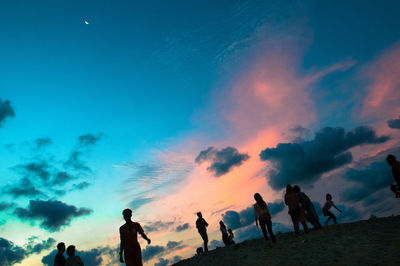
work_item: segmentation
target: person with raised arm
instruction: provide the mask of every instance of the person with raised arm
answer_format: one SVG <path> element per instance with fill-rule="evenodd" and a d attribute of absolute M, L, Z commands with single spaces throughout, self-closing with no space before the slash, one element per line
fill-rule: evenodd
<path fill-rule="evenodd" d="M 120 230 L 120 238 L 121 242 L 120 247 L 120 262 L 123 263 L 125 262 L 127 266 L 142 266 L 141 248 L 138 242 L 137 237 L 138 232 L 150 245 L 151 241 L 144 232 L 142 227 L 139 223 L 131 221 L 132 213 L 132 209 L 125 209 L 123 212 L 123 216 L 126 223 L 120 227 L 119 232 Z"/>
<path fill-rule="evenodd" d="M 334 224 L 337 224 L 337 221 L 335 215 L 331 212 L 329 211 L 332 206 L 341 213 L 342 213 L 342 211 L 336 207 L 332 200 L 332 196 L 328 193 L 327 195 L 326 193 L 326 201 L 322 209 L 324 216 L 328 216 L 328 218 L 325 222 L 325 225 L 328 224 L 329 220 L 333 218 Z"/>

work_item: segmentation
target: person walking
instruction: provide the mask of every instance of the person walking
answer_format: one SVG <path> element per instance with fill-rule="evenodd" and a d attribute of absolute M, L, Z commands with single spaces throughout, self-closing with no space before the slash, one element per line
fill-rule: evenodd
<path fill-rule="evenodd" d="M 260 194 L 255 192 L 254 197 L 254 198 L 256 202 L 253 206 L 254 208 L 254 215 L 257 229 L 259 224 L 260 226 L 265 240 L 269 240 L 268 233 L 267 235 L 267 230 L 274 244 L 275 242 L 276 244 L 276 239 L 273 233 L 272 229 L 272 225 L 271 216 L 267 205 Z"/>
<path fill-rule="evenodd" d="M 286 187 L 286 193 L 284 197 L 285 204 L 287 205 L 289 210 L 288 212 L 291 217 L 296 235 L 300 234 L 299 226 L 299 222 L 301 222 L 303 226 L 305 233 L 309 233 L 308 227 L 306 221 L 306 216 L 303 210 L 300 205 L 299 200 L 297 193 L 294 192 L 292 187 L 289 183 Z"/>
<path fill-rule="evenodd" d="M 151 240 L 148 238 L 140 224 L 131 220 L 132 214 L 132 209 L 125 209 L 123 212 L 123 216 L 126 223 L 120 227 L 119 231 L 120 233 L 120 238 L 121 242 L 120 247 L 120 262 L 123 263 L 125 262 L 127 266 L 142 266 L 142 261 L 141 248 L 138 242 L 137 237 L 138 232 L 150 245 Z"/>

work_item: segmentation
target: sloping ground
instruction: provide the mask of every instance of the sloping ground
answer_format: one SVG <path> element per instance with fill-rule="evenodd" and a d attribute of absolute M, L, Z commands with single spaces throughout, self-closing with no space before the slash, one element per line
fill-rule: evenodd
<path fill-rule="evenodd" d="M 303 235 L 297 237 L 292 233 L 286 233 L 277 236 L 277 244 L 273 245 L 270 241 L 266 242 L 262 239 L 256 239 L 243 242 L 230 247 L 221 248 L 179 262 L 173 265 L 183 266 L 190 265 L 211 265 L 215 266 L 220 265 L 313 265 L 400 265 L 400 216 L 392 216 L 383 218 L 374 218 L 357 222 L 326 226 L 321 230 L 311 232 L 307 235 Z"/>

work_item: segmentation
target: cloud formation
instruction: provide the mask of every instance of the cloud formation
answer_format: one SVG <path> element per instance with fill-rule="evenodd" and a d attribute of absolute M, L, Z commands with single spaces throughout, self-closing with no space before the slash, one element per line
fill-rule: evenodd
<path fill-rule="evenodd" d="M 98 134 L 97 136 L 92 134 L 86 134 L 78 137 L 79 145 L 82 146 L 87 146 L 94 145 L 101 139 L 102 135 L 103 134 Z"/>
<path fill-rule="evenodd" d="M 3 122 L 9 117 L 14 117 L 15 115 L 14 110 L 11 105 L 9 100 L 3 101 L 1 98 L 0 100 L 0 127 L 2 127 Z"/>
<path fill-rule="evenodd" d="M 160 220 L 158 221 L 153 222 L 146 224 L 148 225 L 143 226 L 144 230 L 147 232 L 152 232 L 157 231 L 164 230 L 168 228 L 175 223 L 173 221 L 167 222 L 165 222 Z"/>
<path fill-rule="evenodd" d="M 382 136 L 378 137 L 372 128 L 365 126 L 359 126 L 350 131 L 346 132 L 344 128 L 338 127 L 326 127 L 317 132 L 313 140 L 294 143 L 280 143 L 274 148 L 267 148 L 260 153 L 261 160 L 272 162 L 274 169 L 270 170 L 268 174 L 268 183 L 274 189 L 282 189 L 288 184 L 298 183 L 305 184 L 310 184 L 320 178 L 322 174 L 350 163 L 352 162 L 352 155 L 348 150 L 354 147 L 361 145 L 383 143 L 389 140 L 389 136 Z"/>
<path fill-rule="evenodd" d="M 392 119 L 387 121 L 388 126 L 393 129 L 400 129 L 400 117 L 397 119 Z"/>
<path fill-rule="evenodd" d="M 186 230 L 190 227 L 189 224 L 190 223 L 185 223 L 181 225 L 178 225 L 176 228 L 176 232 L 180 232 Z"/>
<path fill-rule="evenodd" d="M 41 227 L 51 232 L 58 231 L 63 227 L 69 225 L 72 219 L 78 217 L 90 214 L 92 210 L 85 208 L 79 208 L 79 209 L 72 205 L 68 205 L 60 201 L 56 200 L 30 200 L 28 208 L 15 208 L 14 214 L 21 219 L 24 220 L 36 221 L 36 220 L 40 221 Z"/>
<path fill-rule="evenodd" d="M 52 141 L 49 137 L 45 137 L 43 138 L 38 138 L 35 140 L 36 148 L 37 150 L 45 147 L 50 145 L 51 143 L 52 145 Z"/>
<path fill-rule="evenodd" d="M 87 166 L 85 162 L 80 159 L 83 153 L 80 151 L 72 151 L 68 159 L 65 163 L 64 165 L 69 168 L 73 169 L 77 171 L 84 171 L 89 172 L 91 171 L 89 167 Z"/>
<path fill-rule="evenodd" d="M 28 244 L 26 250 L 29 254 L 34 254 L 34 253 L 38 254 L 42 252 L 43 250 L 47 250 L 53 247 L 56 242 L 56 240 L 55 239 L 50 237 L 46 240 L 42 240 L 42 242 L 40 243 L 34 243 L 33 238 Z"/>
<path fill-rule="evenodd" d="M 209 147 L 208 149 L 201 151 L 194 161 L 199 164 L 207 161 L 211 163 L 207 169 L 211 172 L 217 177 L 219 177 L 229 172 L 234 166 L 240 166 L 244 162 L 250 158 L 248 154 L 243 153 L 239 153 L 237 149 L 233 147 L 227 147 L 220 150 L 213 147 Z"/>
<path fill-rule="evenodd" d="M 362 169 L 357 169 L 351 168 L 345 171 L 343 178 L 348 181 L 356 183 L 357 185 L 352 186 L 341 193 L 341 199 L 348 202 L 357 202 L 362 200 L 368 197 L 377 191 L 383 188 L 389 189 L 390 184 L 394 182 L 390 168 L 385 161 L 379 161 L 378 162 L 374 162 Z"/>
<path fill-rule="evenodd" d="M 12 185 L 6 185 L 3 189 L 3 193 L 8 194 L 9 194 L 15 198 L 22 197 L 46 197 L 46 196 L 43 192 L 36 189 L 32 182 L 26 177 L 25 177 L 20 180 L 20 182 Z"/>
<path fill-rule="evenodd" d="M 14 245 L 14 243 L 4 238 L 0 238 L 0 265 L 12 265 L 20 262 L 27 256 L 27 252 L 21 247 Z"/>
<path fill-rule="evenodd" d="M 82 183 L 74 184 L 73 186 L 73 190 L 82 190 L 90 186 L 90 183 L 86 182 L 80 182 Z"/>
<path fill-rule="evenodd" d="M 165 251 L 165 247 L 157 245 L 149 245 L 149 246 L 142 250 L 142 257 L 143 261 L 147 261 L 151 259 Z"/>
<path fill-rule="evenodd" d="M 234 230 L 240 228 L 245 227 L 255 222 L 254 219 L 254 207 L 250 207 L 238 212 L 230 210 L 226 212 L 222 215 L 223 217 L 223 221 L 227 224 L 230 229 Z M 283 210 L 284 206 L 284 202 L 275 202 L 273 203 L 269 203 L 268 206 L 271 215 L 275 215 L 276 214 Z"/>

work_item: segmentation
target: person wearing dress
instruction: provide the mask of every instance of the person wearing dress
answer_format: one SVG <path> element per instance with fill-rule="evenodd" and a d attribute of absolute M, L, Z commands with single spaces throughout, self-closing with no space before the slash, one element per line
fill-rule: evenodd
<path fill-rule="evenodd" d="M 128 209 L 123 210 L 123 216 L 126 223 L 120 227 L 119 231 L 120 233 L 120 238 L 121 242 L 120 247 L 120 259 L 121 263 L 125 262 L 127 266 L 142 266 L 141 248 L 138 242 L 137 237 L 138 232 L 150 245 L 151 240 L 147 237 L 141 225 L 139 223 L 131 221 L 132 214 L 132 210 Z"/>
<path fill-rule="evenodd" d="M 235 243 L 234 238 L 234 235 L 232 229 L 228 229 L 228 233 L 229 241 L 230 245 L 236 244 Z"/>
<path fill-rule="evenodd" d="M 319 221 L 319 218 L 315 210 L 315 208 L 309 197 L 303 192 L 301 190 L 299 186 L 295 185 L 294 187 L 293 185 L 293 191 L 298 194 L 299 201 L 302 206 L 302 207 L 306 213 L 307 217 L 307 221 L 311 223 L 314 227 L 316 229 L 322 229 L 322 227 Z"/>
<path fill-rule="evenodd" d="M 286 193 L 284 197 L 285 204 L 287 205 L 289 210 L 288 212 L 291 217 L 296 235 L 300 234 L 299 226 L 299 222 L 301 222 L 303 226 L 305 233 L 309 233 L 308 227 L 306 221 L 306 216 L 304 212 L 303 208 L 301 208 L 299 200 L 297 193 L 294 192 L 292 186 L 288 184 L 286 187 Z"/>
<path fill-rule="evenodd" d="M 222 220 L 221 222 L 220 220 L 219 225 L 220 223 L 220 230 L 222 234 L 222 239 L 225 245 L 225 246 L 229 246 L 230 244 L 229 238 L 226 226 L 225 225 Z"/>
<path fill-rule="evenodd" d="M 254 208 L 254 215 L 257 229 L 259 224 L 260 226 L 265 240 L 269 240 L 268 233 L 267 235 L 267 230 L 274 244 L 275 242 L 276 244 L 276 239 L 273 233 L 272 229 L 272 225 L 271 216 L 267 205 L 260 194 L 255 192 L 254 197 L 254 198 L 256 202 L 253 206 Z"/>

